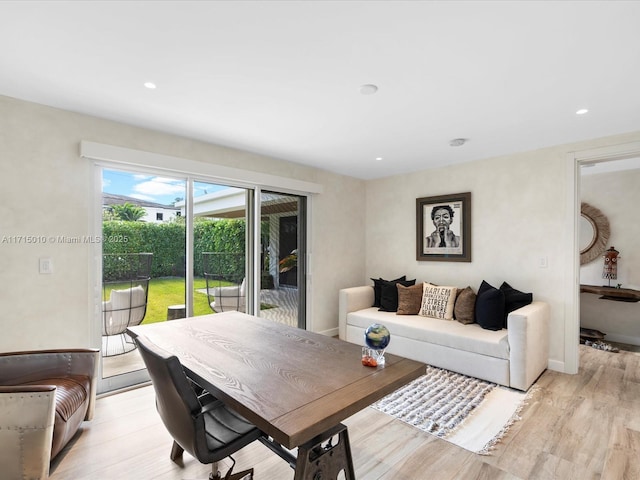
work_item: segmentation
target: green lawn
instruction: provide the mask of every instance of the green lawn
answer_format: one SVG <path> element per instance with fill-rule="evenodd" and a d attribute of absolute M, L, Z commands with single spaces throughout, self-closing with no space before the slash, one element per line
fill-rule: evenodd
<path fill-rule="evenodd" d="M 146 314 L 143 323 L 145 324 L 166 321 L 167 315 L 167 306 L 185 304 L 185 282 L 184 278 L 174 277 L 156 278 L 150 279 Z M 208 303 L 208 298 L 206 294 L 198 291 L 206 288 L 206 283 L 204 278 L 194 278 L 194 315 L 196 316 L 214 313 Z M 111 285 L 104 293 L 104 298 L 109 299 L 111 289 L 121 289 L 128 288 L 130 284 Z"/>
<path fill-rule="evenodd" d="M 167 317 L 167 307 L 171 305 L 185 304 L 185 282 L 184 278 L 155 278 L 150 280 L 148 299 L 147 311 L 143 324 L 165 321 Z M 205 278 L 196 278 L 194 281 L 194 316 L 214 313 L 208 304 L 207 295 L 197 291 L 206 288 Z"/>
<path fill-rule="evenodd" d="M 173 305 L 178 305 L 185 304 L 185 282 L 184 278 L 177 277 L 151 278 L 149 285 L 148 297 L 146 314 L 142 323 L 145 324 L 166 321 L 167 317 L 167 307 Z M 194 316 L 197 316 L 214 313 L 208 303 L 208 298 L 206 294 L 198 291 L 206 289 L 206 282 L 204 278 L 194 278 Z M 125 289 L 131 285 L 127 283 L 110 285 L 103 293 L 105 299 L 110 298 L 110 290 L 115 289 Z M 267 309 L 276 307 L 275 306 L 261 302 L 261 310 Z M 228 285 L 232 285 L 232 283 L 221 282 L 221 286 Z"/>

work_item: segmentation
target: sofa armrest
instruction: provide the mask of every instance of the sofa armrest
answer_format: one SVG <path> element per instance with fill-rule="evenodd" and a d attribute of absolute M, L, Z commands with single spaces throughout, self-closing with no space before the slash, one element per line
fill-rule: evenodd
<path fill-rule="evenodd" d="M 52 439 L 54 427 L 56 387 L 51 385 L 40 385 L 36 386 L 0 386 L 0 454 L 0 464 L 2 468 L 3 478 L 48 478 L 49 472 Z"/>
<path fill-rule="evenodd" d="M 78 375 L 90 378 L 89 403 L 85 420 L 92 420 L 94 412 L 97 388 L 99 357 L 99 350 L 92 348 L 87 349 L 66 349 L 33 351 L 0 353 L 0 385 L 18 385 L 24 383 L 31 383 L 42 380 L 43 384 L 47 385 L 47 379 L 69 375 Z"/>
<path fill-rule="evenodd" d="M 339 338 L 346 341 L 346 319 L 348 313 L 372 307 L 374 302 L 374 291 L 373 286 L 361 286 L 357 287 L 353 287 L 339 290 Z"/>
<path fill-rule="evenodd" d="M 507 321 L 509 346 L 510 350 L 510 387 L 526 391 L 548 366 L 549 346 L 550 341 L 549 336 L 550 310 L 548 304 L 543 302 L 535 302 L 509 313 Z"/>

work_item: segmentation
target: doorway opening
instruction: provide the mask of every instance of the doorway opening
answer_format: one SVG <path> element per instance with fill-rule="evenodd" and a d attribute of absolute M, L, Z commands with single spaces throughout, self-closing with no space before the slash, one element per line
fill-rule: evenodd
<path fill-rule="evenodd" d="M 640 266 L 640 256 L 635 254 L 635 243 L 640 230 L 636 205 L 638 201 L 637 186 L 640 181 L 640 157 L 621 158 L 582 163 L 580 167 L 580 201 L 579 238 L 580 260 L 579 274 L 580 290 L 580 343 L 598 349 L 614 353 L 623 350 L 640 352 L 640 328 L 634 320 L 640 311 L 640 277 L 636 272 Z"/>

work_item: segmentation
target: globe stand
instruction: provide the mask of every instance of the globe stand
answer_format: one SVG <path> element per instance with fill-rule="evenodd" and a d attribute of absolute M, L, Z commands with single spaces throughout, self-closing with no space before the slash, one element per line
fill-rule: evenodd
<path fill-rule="evenodd" d="M 385 365 L 385 358 L 384 353 L 385 355 L 385 349 L 373 352 L 375 353 L 374 359 L 375 358 L 376 359 L 378 367 L 384 367 Z"/>
<path fill-rule="evenodd" d="M 363 365 L 373 367 L 385 367 L 385 358 L 384 354 L 386 349 L 376 349 L 368 347 L 362 347 L 362 361 Z"/>

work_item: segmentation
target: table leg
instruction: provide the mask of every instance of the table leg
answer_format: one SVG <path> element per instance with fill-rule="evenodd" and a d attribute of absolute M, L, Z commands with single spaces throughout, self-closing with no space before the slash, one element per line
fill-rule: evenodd
<path fill-rule="evenodd" d="M 344 471 L 344 480 L 355 480 L 355 476 L 347 429 L 346 425 L 338 424 L 337 426 L 299 447 L 295 471 L 294 480 L 336 480 L 339 472 Z M 337 435 L 337 443 L 333 444 L 332 438 Z"/>

